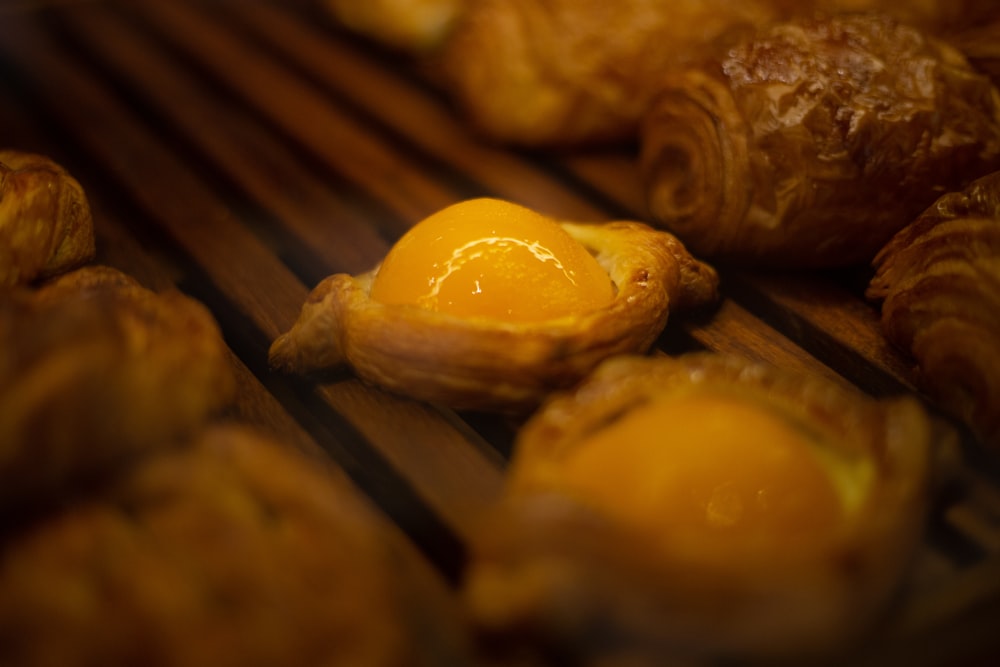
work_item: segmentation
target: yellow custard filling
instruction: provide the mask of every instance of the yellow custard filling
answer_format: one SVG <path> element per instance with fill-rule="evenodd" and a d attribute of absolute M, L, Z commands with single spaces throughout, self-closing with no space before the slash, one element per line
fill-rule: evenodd
<path fill-rule="evenodd" d="M 429 216 L 406 233 L 389 252 L 378 269 L 372 285 L 371 298 L 383 304 L 409 304 L 457 316 L 521 323 L 543 321 L 592 311 L 608 305 L 614 297 L 614 287 L 608 274 L 591 254 L 554 220 L 529 209 L 501 200 L 482 198 L 458 203 Z"/>
<path fill-rule="evenodd" d="M 818 536 L 844 522 L 847 511 L 836 473 L 830 471 L 831 462 L 819 455 L 816 438 L 776 412 L 734 396 L 696 394 L 657 398 L 634 409 L 614 423 L 587 438 L 552 472 L 557 486 L 614 519 L 650 535 L 725 548 L 782 544 L 786 538 Z"/>

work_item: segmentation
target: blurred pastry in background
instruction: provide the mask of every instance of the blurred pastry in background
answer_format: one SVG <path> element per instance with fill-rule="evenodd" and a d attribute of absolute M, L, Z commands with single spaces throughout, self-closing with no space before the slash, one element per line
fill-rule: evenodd
<path fill-rule="evenodd" d="M 594 0 L 480 0 L 470 5 L 440 55 L 441 83 L 470 122 L 492 140 L 527 146 L 563 146 L 634 139 L 638 122 L 653 93 L 660 73 L 666 68 L 707 57 L 743 31 L 784 18 L 796 4 L 779 0 L 630 0 L 615 2 Z"/>
<path fill-rule="evenodd" d="M 234 400 L 235 382 L 229 350 L 211 313 L 200 303 L 174 290 L 156 294 L 114 268 L 90 265 L 61 275 L 37 289 L 19 288 L 0 294 L 0 514 L 17 515 L 34 505 L 46 503 L 140 455 L 168 445 L 189 434 Z"/>
<path fill-rule="evenodd" d="M 669 313 L 712 303 L 717 297 L 718 278 L 714 269 L 694 258 L 673 236 L 637 222 L 579 223 L 560 221 L 506 201 L 486 198 L 457 202 L 418 223 L 397 242 L 377 268 L 361 275 L 336 274 L 323 280 L 309 296 L 295 325 L 270 346 L 270 364 L 291 373 L 315 373 L 348 367 L 364 380 L 398 393 L 453 408 L 520 412 L 532 410 L 549 392 L 573 384 L 605 358 L 614 354 L 647 351 L 665 327 Z"/>
<path fill-rule="evenodd" d="M 81 185 L 63 168 L 45 156 L 7 149 L 0 151 L 0 287 L 27 284 L 77 267 L 93 259 L 95 252 L 94 230 L 88 201 Z"/>
<path fill-rule="evenodd" d="M 918 385 L 954 416 L 965 422 L 992 451 L 1000 453 L 1000 171 L 976 180 L 967 189 L 945 195 L 893 238 L 874 259 L 875 272 L 866 295 L 881 302 L 882 326 L 887 338 L 915 359 Z"/>
<path fill-rule="evenodd" d="M 533 147 L 563 147 L 635 140 L 641 116 L 656 93 L 659 74 L 664 68 L 700 63 L 711 56 L 721 57 L 736 40 L 754 31 L 792 18 L 877 11 L 933 33 L 946 33 L 979 25 L 1000 15 L 990 0 L 751 0 L 739 3 L 728 0 L 628 0 L 611 3 L 588 0 L 376 0 L 370 2 L 322 0 L 322 5 L 344 27 L 393 50 L 415 57 L 453 100 L 466 119 L 491 141 Z"/>
<path fill-rule="evenodd" d="M 323 0 L 323 5 L 337 21 L 350 30 L 373 40 L 383 45 L 407 54 L 421 55 L 440 47 L 463 12 L 474 0 Z"/>
<path fill-rule="evenodd" d="M 353 488 L 317 461 L 237 426 L 214 426 L 179 448 L 152 456 L 97 493 L 43 519 L 7 539 L 0 562 L 0 663 L 25 667 L 64 665 L 158 665 L 164 667 L 343 665 L 374 667 L 467 665 L 466 641 L 453 599 L 437 575 L 353 492 Z"/>
<path fill-rule="evenodd" d="M 811 664 L 862 641 L 886 612 L 920 542 L 932 494 L 947 474 L 936 462 L 955 461 L 954 434 L 933 422 L 913 397 L 877 400 L 837 384 L 733 357 L 696 353 L 680 357 L 618 357 L 607 361 L 573 390 L 555 396 L 530 418 L 515 441 L 505 494 L 474 538 L 463 591 L 477 631 L 497 652 L 516 646 L 562 657 L 572 664 L 726 664 Z"/>
<path fill-rule="evenodd" d="M 988 77 L 973 70 L 958 50 L 916 29 L 881 15 L 847 15 L 835 18 L 798 20 L 769 27 L 730 49 L 724 58 L 701 66 L 663 71 L 659 90 L 641 129 L 641 166 L 649 211 L 654 221 L 677 235 L 697 254 L 717 261 L 771 267 L 819 268 L 870 261 L 891 236 L 940 196 L 1000 167 L 1000 94 Z"/>

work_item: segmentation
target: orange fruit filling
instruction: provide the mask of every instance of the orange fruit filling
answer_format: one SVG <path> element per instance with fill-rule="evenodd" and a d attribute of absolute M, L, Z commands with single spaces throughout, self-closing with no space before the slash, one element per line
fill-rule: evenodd
<path fill-rule="evenodd" d="M 668 540 L 683 540 L 728 546 L 774 544 L 777 537 L 817 535 L 844 520 L 845 508 L 834 477 L 820 456 L 815 438 L 774 411 L 735 396 L 691 394 L 677 397 L 660 397 L 634 409 L 614 423 L 587 438 L 553 473 L 558 478 L 557 485 L 608 515 L 652 535 L 661 535 Z"/>
<path fill-rule="evenodd" d="M 384 304 L 410 304 L 458 316 L 512 322 L 536 322 L 592 311 L 608 305 L 614 297 L 614 287 L 608 274 L 591 254 L 554 220 L 524 207 L 499 200 L 483 198 L 458 203 L 428 217 L 409 230 L 388 253 L 377 271 L 371 290 L 371 299 Z"/>

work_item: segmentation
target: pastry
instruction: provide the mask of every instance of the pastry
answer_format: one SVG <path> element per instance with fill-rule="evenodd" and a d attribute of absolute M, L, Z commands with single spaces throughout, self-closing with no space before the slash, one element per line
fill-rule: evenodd
<path fill-rule="evenodd" d="M 814 15 L 877 10 L 926 30 L 940 32 L 981 22 L 981 18 L 995 11 L 988 0 L 922 0 L 902 3 L 895 0 L 757 0 L 734 2 L 727 0 L 629 0 L 610 3 L 593 0 L 479 0 L 466 2 L 442 47 L 422 54 L 433 64 L 440 84 L 464 115 L 485 136 L 498 142 L 535 147 L 561 147 L 635 140 L 643 114 L 657 91 L 663 70 L 698 63 L 709 57 L 722 55 L 741 36 L 784 20 Z"/>
<path fill-rule="evenodd" d="M 974 181 L 967 189 L 943 196 L 889 242 L 873 261 L 876 271 L 868 287 L 867 297 L 881 302 L 882 327 L 888 339 L 915 359 L 917 366 L 916 383 L 949 412 L 966 423 L 991 450 L 1000 452 L 1000 171 Z"/>
<path fill-rule="evenodd" d="M 717 261 L 771 267 L 827 267 L 870 261 L 886 241 L 940 195 L 1000 167 L 1000 94 L 987 77 L 974 71 L 960 53 L 943 42 L 883 15 L 847 15 L 836 18 L 799 20 L 770 27 L 731 48 L 725 57 L 707 65 L 666 71 L 641 129 L 641 166 L 649 211 L 654 221 L 677 235 L 696 253 Z"/>
<path fill-rule="evenodd" d="M 228 351 L 215 321 L 205 306 L 173 290 L 159 294 L 141 287 L 135 280 L 110 267 L 88 266 L 59 276 L 38 289 L 19 288 L 0 295 L 0 514 L 19 515 L 23 510 L 100 475 L 127 460 L 188 434 L 235 399 L 235 381 Z"/>
<path fill-rule="evenodd" d="M 707 56 L 742 31 L 785 17 L 795 3 L 772 0 L 727 1 L 723 0 L 631 0 L 611 3 L 600 0 L 478 0 L 468 8 L 437 59 L 442 86 L 469 121 L 488 137 L 501 142 L 530 146 L 565 146 L 635 139 L 638 124 L 662 69 Z"/>
<path fill-rule="evenodd" d="M 386 46 L 404 53 L 418 55 L 430 52 L 441 45 L 462 13 L 475 0 L 368 0 L 361 2 L 354 0 L 324 0 L 324 6 L 337 21 L 347 28 Z"/>
<path fill-rule="evenodd" d="M 27 284 L 37 279 L 52 276 L 81 265 L 93 259 L 95 252 L 94 230 L 88 201 L 80 184 L 60 166 L 47 157 L 13 150 L 0 150 L 0 287 Z"/>
<path fill-rule="evenodd" d="M 801 376 L 739 358 L 697 353 L 677 358 L 623 356 L 606 361 L 573 390 L 552 397 L 529 419 L 515 440 L 504 496 L 473 538 L 464 590 L 470 613 L 486 644 L 536 646 L 540 652 L 568 655 L 570 664 L 604 664 L 628 657 L 638 664 L 671 664 L 670 659 L 706 661 L 744 660 L 804 664 L 857 642 L 886 609 L 920 540 L 932 487 L 935 456 L 954 453 L 954 439 L 930 421 L 917 400 L 910 397 L 879 401 L 815 377 Z"/>
<path fill-rule="evenodd" d="M 617 353 L 646 351 L 663 329 L 670 310 L 706 304 L 715 299 L 718 280 L 713 269 L 692 257 L 674 237 L 636 222 L 593 224 L 560 222 L 506 201 L 476 199 L 455 204 L 425 219 L 403 236 L 377 268 L 359 276 L 339 274 L 326 278 L 313 290 L 291 330 L 274 341 L 269 354 L 272 366 L 287 372 L 308 373 L 348 366 L 361 378 L 396 392 L 458 409 L 479 409 L 517 412 L 532 409 L 548 392 L 574 383 L 602 359 Z"/>
<path fill-rule="evenodd" d="M 462 665 L 466 639 L 442 581 L 382 524 L 382 520 L 353 496 L 346 482 L 300 454 L 237 426 L 214 426 L 185 446 L 150 458 L 93 495 L 8 537 L 0 556 L 0 664 L 28 667 L 79 665 L 156 665 L 161 667 L 331 665 L 368 667 Z"/>

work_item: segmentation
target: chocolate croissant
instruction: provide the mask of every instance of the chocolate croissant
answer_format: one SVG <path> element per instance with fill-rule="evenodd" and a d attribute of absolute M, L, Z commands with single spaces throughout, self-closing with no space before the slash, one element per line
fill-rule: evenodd
<path fill-rule="evenodd" d="M 72 507 L 46 517 L 6 540 L 0 566 L 0 663 L 25 667 L 64 665 L 157 665 L 161 667 L 233 667 L 251 665 L 347 665 L 363 667 L 431 667 L 469 664 L 462 627 L 445 586 L 351 491 L 344 482 L 288 448 L 237 426 L 211 427 L 183 447 L 152 457 Z"/>
<path fill-rule="evenodd" d="M 876 626 L 902 582 L 918 543 L 937 482 L 936 463 L 955 453 L 953 433 L 938 429 L 913 397 L 877 400 L 815 377 L 806 377 L 740 358 L 701 353 L 678 357 L 619 357 L 609 360 L 573 390 L 556 395 L 528 420 L 516 439 L 503 497 L 474 538 L 463 592 L 476 628 L 487 645 L 528 647 L 569 658 L 570 664 L 695 664 L 817 664 L 816 658 L 847 650 Z"/>
<path fill-rule="evenodd" d="M 13 150 L 0 150 L 0 287 L 25 284 L 69 270 L 92 260 L 95 254 L 94 230 L 88 201 L 80 184 L 64 169 L 47 157 Z"/>
<path fill-rule="evenodd" d="M 696 253 L 720 261 L 772 267 L 825 267 L 870 261 L 888 239 L 940 196 L 1000 166 L 1000 93 L 987 77 L 973 70 L 959 52 L 943 42 L 883 15 L 849 15 L 833 18 L 800 20 L 773 26 L 730 49 L 725 57 L 704 66 L 664 72 L 660 91 L 644 121 L 641 133 L 641 166 L 649 211 L 654 220 L 677 235 Z"/>
<path fill-rule="evenodd" d="M 101 476 L 141 454 L 167 445 L 193 431 L 235 399 L 235 381 L 228 351 L 215 320 L 203 305 L 177 292 L 153 293 L 122 272 L 107 267 L 89 266 L 64 274 L 38 289 L 20 288 L 0 295 L 0 514 L 15 514 L 36 503 L 43 504 Z"/>
<path fill-rule="evenodd" d="M 740 2 L 721 0 L 632 0 L 613 2 L 597 0 L 479 0 L 469 6 L 439 58 L 443 86 L 473 125 L 493 140 L 529 146 L 560 146 L 634 139 L 639 119 L 653 93 L 659 73 L 667 67 L 705 57 L 740 31 L 772 22 L 788 14 L 777 0 L 751 0 Z"/>
<path fill-rule="evenodd" d="M 952 414 L 969 425 L 987 446 L 1000 453 L 1000 171 L 974 181 L 966 190 L 945 195 L 883 247 L 873 262 L 877 270 L 866 292 L 870 298 L 882 301 L 882 326 L 887 338 L 917 361 L 917 383 Z"/>

